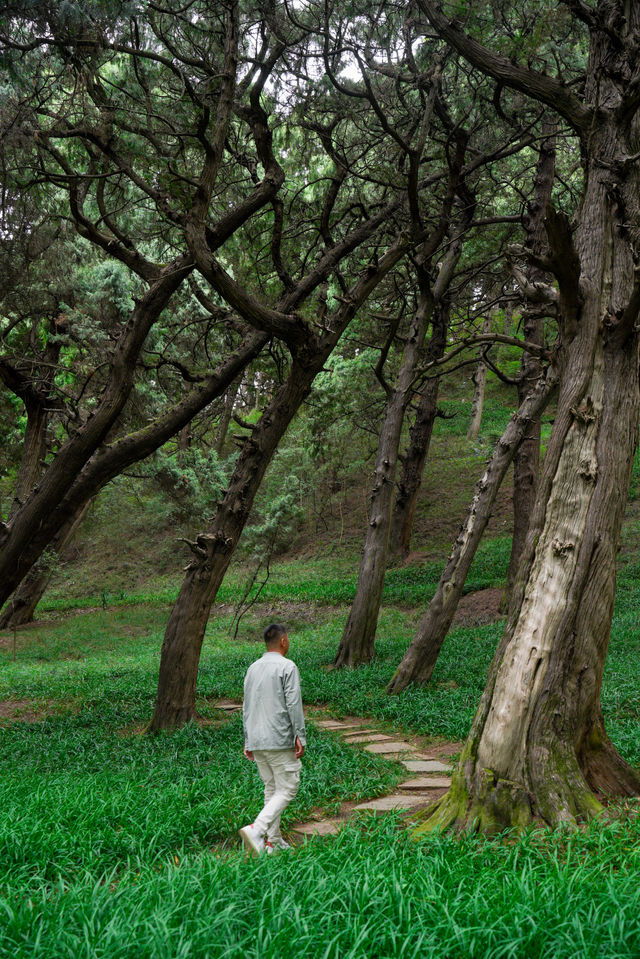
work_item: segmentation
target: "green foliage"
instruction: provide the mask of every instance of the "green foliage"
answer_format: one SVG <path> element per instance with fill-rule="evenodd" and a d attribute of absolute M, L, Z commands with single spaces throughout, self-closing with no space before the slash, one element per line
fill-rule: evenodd
<path fill-rule="evenodd" d="M 265 503 L 264 510 L 259 523 L 254 523 L 245 530 L 243 543 L 245 550 L 249 550 L 257 560 L 285 551 L 289 545 L 296 524 L 304 513 L 300 504 L 300 484 L 296 477 L 289 475 L 284 482 L 284 487 L 281 492 Z"/>
<path fill-rule="evenodd" d="M 220 463 L 215 450 L 194 448 L 176 452 L 165 448 L 159 451 L 150 459 L 144 462 L 139 469 L 139 475 L 151 479 L 157 492 L 151 499 L 150 507 L 155 509 L 159 521 L 164 513 L 164 521 L 172 524 L 176 522 L 187 524 L 191 528 L 205 522 L 214 509 L 228 478 L 225 469 Z"/>

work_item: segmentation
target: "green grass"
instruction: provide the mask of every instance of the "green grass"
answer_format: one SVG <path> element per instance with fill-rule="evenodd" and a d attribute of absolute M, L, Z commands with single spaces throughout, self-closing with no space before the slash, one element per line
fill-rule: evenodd
<path fill-rule="evenodd" d="M 160 645 L 169 609 L 165 592 L 145 594 L 146 603 L 78 612 L 17 633 L 15 656 L 11 634 L 3 634 L 0 650 L 0 702 L 11 698 L 44 715 L 38 722 L 5 722 L 0 728 L 0 957 L 274 957 L 291 956 L 362 959 L 373 957 L 632 957 L 640 954 L 639 819 L 593 825 L 577 835 L 534 831 L 508 841 L 437 836 L 415 844 L 393 817 L 354 824 L 336 839 L 315 841 L 293 853 L 247 864 L 239 853 L 236 829 L 254 816 L 261 797 L 255 768 L 242 757 L 240 717 L 220 722 L 211 701 L 220 696 L 240 697 L 246 666 L 261 653 L 259 615 L 248 614 L 235 641 L 229 613 L 213 617 L 207 631 L 199 678 L 199 709 L 212 723 L 152 739 L 139 735 L 152 709 Z M 343 558 L 277 566 L 272 582 L 274 615 L 285 598 L 296 600 L 283 612 L 292 637 L 291 654 L 300 667 L 305 701 L 334 715 L 357 714 L 375 718 L 384 727 L 454 741 L 466 736 L 502 624 L 453 631 L 444 647 L 430 687 L 389 698 L 383 691 L 419 619 L 410 601 L 433 590 L 439 571 L 435 566 L 393 569 L 386 587 L 396 603 L 383 609 L 374 664 L 349 672 L 328 671 L 348 610 L 336 597 L 349 563 Z M 333 813 L 341 799 L 361 799 L 391 790 L 403 774 L 401 766 L 342 743 L 336 735 L 311 727 L 300 793 L 286 814 L 284 825 L 317 809 Z M 603 691 L 604 717 L 615 744 L 629 761 L 640 766 L 637 567 L 630 557 L 623 566 Z M 471 579 L 482 586 L 499 582 L 508 558 L 508 540 L 489 541 L 478 557 Z"/>

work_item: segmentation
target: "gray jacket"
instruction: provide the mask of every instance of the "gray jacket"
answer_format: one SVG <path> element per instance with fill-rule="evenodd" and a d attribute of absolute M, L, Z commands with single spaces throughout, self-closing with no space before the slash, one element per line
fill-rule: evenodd
<path fill-rule="evenodd" d="M 267 652 L 249 667 L 244 682 L 243 720 L 244 732 L 244 747 L 248 750 L 279 749 L 294 748 L 296 736 L 306 745 L 304 717 L 303 713 L 299 673 L 295 664 L 277 652 Z"/>

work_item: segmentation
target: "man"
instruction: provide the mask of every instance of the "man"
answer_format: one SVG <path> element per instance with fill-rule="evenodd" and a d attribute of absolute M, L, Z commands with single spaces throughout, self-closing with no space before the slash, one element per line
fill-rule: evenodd
<path fill-rule="evenodd" d="M 301 759 L 305 750 L 306 740 L 299 674 L 296 665 L 286 658 L 289 648 L 289 640 L 286 628 L 279 624 L 272 624 L 264 630 L 266 650 L 263 656 L 249 667 L 244 682 L 243 720 L 244 732 L 244 755 L 251 761 L 255 760 L 261 778 L 264 784 L 264 807 L 253 823 L 239 830 L 245 849 L 254 856 L 289 847 L 280 834 L 280 816 L 297 793 L 300 779 Z"/>

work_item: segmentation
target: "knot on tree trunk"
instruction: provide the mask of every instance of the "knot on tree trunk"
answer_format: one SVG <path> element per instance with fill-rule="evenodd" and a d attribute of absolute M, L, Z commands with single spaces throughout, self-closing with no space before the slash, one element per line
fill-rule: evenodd
<path fill-rule="evenodd" d="M 205 533 L 199 534 L 194 542 L 182 537 L 178 540 L 185 543 L 194 554 L 196 558 L 184 568 L 185 571 L 192 570 L 211 558 L 217 548 L 221 551 L 228 552 L 233 548 L 233 539 L 221 532 L 213 534 Z"/>
<path fill-rule="evenodd" d="M 586 426 L 595 421 L 597 417 L 593 402 L 590 397 L 587 397 L 584 403 L 578 407 L 571 407 L 570 411 L 574 419 Z"/>
<path fill-rule="evenodd" d="M 578 472 L 580 476 L 582 476 L 586 481 L 595 483 L 598 473 L 598 467 L 596 457 L 586 457 L 580 461 Z"/>
<path fill-rule="evenodd" d="M 560 556 L 564 556 L 575 548 L 575 544 L 569 541 L 563 542 L 556 537 L 552 542 L 552 549 L 554 554 Z"/>

